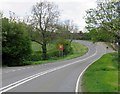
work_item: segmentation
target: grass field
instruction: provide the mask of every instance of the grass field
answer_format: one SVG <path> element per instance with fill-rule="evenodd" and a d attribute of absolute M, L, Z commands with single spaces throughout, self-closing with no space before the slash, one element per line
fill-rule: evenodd
<path fill-rule="evenodd" d="M 41 52 L 42 48 L 41 50 L 41 45 L 36 42 L 32 42 L 32 51 L 35 52 Z M 48 44 L 47 47 L 48 52 L 55 51 L 52 49 L 56 49 L 54 44 L 52 43 L 50 44 Z"/>
<path fill-rule="evenodd" d="M 80 56 L 85 55 L 83 54 L 87 53 L 88 49 L 87 47 L 78 43 L 74 42 L 73 41 L 71 45 L 73 49 L 73 54 L 70 54 L 66 56 L 62 57 L 55 57 L 48 60 L 41 61 L 43 60 L 32 62 L 34 64 L 39 64 L 51 62 L 55 62 L 57 60 L 63 60 L 70 59 Z M 41 53 L 41 45 L 37 44 L 39 43 L 33 42 L 32 43 L 32 47 L 33 53 Z M 48 53 L 50 56 L 54 51 L 59 50 L 55 47 L 57 46 L 53 43 L 47 45 Z"/>
<path fill-rule="evenodd" d="M 83 92 L 117 92 L 118 90 L 118 66 L 117 57 L 117 53 L 110 53 L 105 55 L 93 64 L 87 69 L 82 78 L 82 88 Z"/>
<path fill-rule="evenodd" d="M 41 45 L 36 42 L 32 42 L 32 50 L 33 52 L 40 51 L 41 51 Z"/>

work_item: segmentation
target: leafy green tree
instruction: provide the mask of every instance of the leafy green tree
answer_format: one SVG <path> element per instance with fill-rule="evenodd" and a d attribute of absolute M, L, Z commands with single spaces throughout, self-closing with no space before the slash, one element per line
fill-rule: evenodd
<path fill-rule="evenodd" d="M 2 54 L 3 60 L 3 65 L 13 66 L 17 65 L 21 65 L 25 64 L 23 62 L 27 59 L 28 59 L 31 53 L 31 42 L 29 37 L 27 33 L 26 34 L 27 29 L 25 27 L 24 23 L 13 21 L 11 21 L 7 18 L 2 18 L 2 49 L 3 53 L 2 51 L 3 56 Z"/>
<path fill-rule="evenodd" d="M 86 11 L 86 19 L 85 17 L 87 25 L 86 27 L 90 32 L 94 29 L 96 30 L 97 34 L 98 37 L 96 39 L 107 41 L 115 43 L 117 42 L 118 44 L 118 50 L 119 48 L 118 53 L 119 53 L 118 58 L 120 58 L 120 27 L 119 29 L 120 22 L 119 18 L 120 14 L 120 5 L 119 5 L 120 1 L 118 0 L 119 1 L 115 0 L 97 0 L 97 7 L 93 9 L 88 9 L 90 10 Z M 93 36 L 93 38 L 95 37 L 97 36 Z M 117 6 L 118 3 L 119 6 Z"/>
<path fill-rule="evenodd" d="M 118 61 L 120 62 L 120 0 L 114 0 L 116 1 L 115 5 L 117 6 L 118 20 L 118 32 L 116 36 L 117 37 L 118 45 Z M 120 67 L 120 63 L 119 64 Z"/>
<path fill-rule="evenodd" d="M 111 0 L 100 0 L 102 1 L 97 1 L 97 8 L 91 9 L 90 9 L 87 11 L 85 12 L 87 13 L 86 16 L 86 21 L 87 25 L 86 27 L 89 31 L 96 30 L 96 31 L 98 34 L 98 38 L 100 38 L 100 36 L 103 40 L 107 40 L 106 39 L 105 35 L 107 35 L 108 38 L 109 36 L 108 41 L 114 42 L 112 41 L 115 41 L 115 37 L 119 35 L 117 33 L 118 29 L 118 17 L 117 10 L 115 6 L 115 3 L 110 1 Z M 110 35 L 114 34 L 113 35 L 113 36 Z M 94 36 L 92 37 L 97 37 L 95 36 Z M 114 39 L 113 37 L 114 35 Z M 111 40 L 112 39 L 114 40 Z"/>

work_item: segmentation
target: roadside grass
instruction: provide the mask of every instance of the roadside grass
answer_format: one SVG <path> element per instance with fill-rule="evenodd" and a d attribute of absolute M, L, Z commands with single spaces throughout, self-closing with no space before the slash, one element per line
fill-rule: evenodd
<path fill-rule="evenodd" d="M 82 91 L 85 92 L 118 92 L 118 66 L 117 57 L 117 53 L 113 52 L 115 53 L 104 54 L 106 55 L 103 56 L 89 67 L 85 72 L 82 78 Z M 120 86 L 119 87 L 120 89 Z"/>
<path fill-rule="evenodd" d="M 72 45 L 73 51 L 73 53 L 71 54 L 65 55 L 67 56 L 59 57 L 53 57 L 48 60 L 43 60 L 33 61 L 32 64 L 37 64 L 50 63 L 60 60 L 64 60 L 73 59 L 73 58 L 81 56 L 85 54 L 86 52 L 87 54 L 88 48 L 87 47 L 83 45 L 76 42 L 72 42 L 71 47 Z M 59 54 L 58 48 L 57 50 L 55 43 L 51 43 L 47 45 L 48 53 L 48 55 L 52 55 L 56 50 Z M 41 45 L 40 45 L 37 43 L 33 42 L 32 45 L 32 47 L 33 53 L 37 53 L 41 54 Z M 39 57 L 37 58 L 40 58 L 40 54 Z"/>

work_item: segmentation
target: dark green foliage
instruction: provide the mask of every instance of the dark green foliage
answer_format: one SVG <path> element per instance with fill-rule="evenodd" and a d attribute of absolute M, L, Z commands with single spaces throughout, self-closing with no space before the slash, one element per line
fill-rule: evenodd
<path fill-rule="evenodd" d="M 53 51 L 52 53 L 48 54 L 49 56 L 50 59 L 52 56 L 52 58 L 57 57 L 59 57 L 59 51 L 57 50 Z"/>
<path fill-rule="evenodd" d="M 118 50 L 118 57 L 119 67 L 120 69 L 120 45 L 118 48 L 119 52 Z"/>
<path fill-rule="evenodd" d="M 112 41 L 116 38 L 115 37 L 114 33 L 112 33 L 106 32 L 106 31 L 99 28 L 100 29 L 96 28 L 98 29 L 92 29 L 89 34 L 91 38 L 91 40 L 95 42 L 97 41 L 110 42 L 114 42 Z"/>
<path fill-rule="evenodd" d="M 107 42 L 116 43 L 116 37 L 119 37 L 118 30 L 119 32 L 118 23 L 119 23 L 117 9 L 115 3 L 116 2 L 111 2 L 111 0 L 97 0 L 97 7 L 95 8 L 90 9 L 86 11 L 86 15 L 85 20 L 87 25 L 86 28 L 90 33 L 91 39 L 94 41 L 102 41 Z"/>
<path fill-rule="evenodd" d="M 3 53 L 2 51 L 3 56 L 2 54 L 3 60 L 3 65 L 13 66 L 18 65 L 23 65 L 23 61 L 24 61 L 29 58 L 31 51 L 31 42 L 29 37 L 27 33 L 26 34 L 27 28 L 26 30 L 25 25 L 24 23 L 9 21 L 9 19 L 5 18 L 3 18 L 2 21 L 2 38 L 3 36 L 2 43 L 2 49 Z"/>
<path fill-rule="evenodd" d="M 69 54 L 73 52 L 72 49 L 71 45 L 69 41 L 66 41 L 64 44 L 64 52 L 63 50 L 64 54 L 65 55 Z"/>
<path fill-rule="evenodd" d="M 83 36 L 82 39 L 85 40 L 91 40 L 91 37 L 89 32 L 85 32 L 84 34 L 83 32 Z"/>
<path fill-rule="evenodd" d="M 37 61 L 42 60 L 42 57 L 40 53 L 35 53 L 31 55 L 30 60 L 31 61 Z"/>
<path fill-rule="evenodd" d="M 88 32 L 83 34 L 83 39 L 86 40 L 92 40 L 94 42 L 102 41 L 103 42 L 114 42 L 115 38 L 115 34 L 111 32 L 110 34 L 110 32 L 106 32 L 106 31 L 100 28 L 94 29 L 96 28 L 92 29 Z"/>

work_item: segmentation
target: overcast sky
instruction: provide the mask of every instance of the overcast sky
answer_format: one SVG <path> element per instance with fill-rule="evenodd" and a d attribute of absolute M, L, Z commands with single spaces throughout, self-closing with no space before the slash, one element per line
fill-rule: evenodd
<path fill-rule="evenodd" d="M 58 5 L 59 9 L 60 11 L 61 9 L 61 14 L 60 18 L 63 20 L 67 20 L 68 19 L 73 20 L 73 21 L 77 26 L 78 24 L 79 30 L 82 30 L 83 31 L 86 24 L 85 25 L 85 20 L 83 18 L 85 15 L 85 11 L 88 9 L 97 7 L 96 6 L 96 0 L 48 0 L 46 1 L 51 1 Z M 30 15 L 32 7 L 32 6 L 36 4 L 36 2 L 42 1 L 44 0 L 0 0 L 0 10 L 2 10 L 4 14 L 4 16 L 10 17 L 9 16 L 9 11 L 15 12 L 16 15 L 22 17 L 27 16 L 25 15 Z"/>

